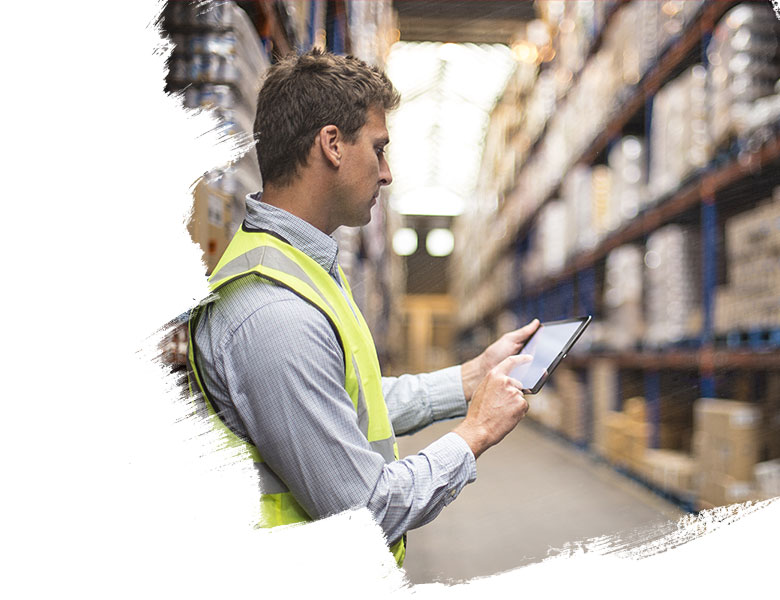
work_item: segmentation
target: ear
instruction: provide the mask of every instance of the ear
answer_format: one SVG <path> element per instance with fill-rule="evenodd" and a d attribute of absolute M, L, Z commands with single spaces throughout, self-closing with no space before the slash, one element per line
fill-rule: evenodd
<path fill-rule="evenodd" d="M 333 125 L 327 125 L 319 130 L 315 143 L 319 147 L 326 161 L 337 169 L 341 164 L 342 156 L 343 136 L 337 126 Z"/>

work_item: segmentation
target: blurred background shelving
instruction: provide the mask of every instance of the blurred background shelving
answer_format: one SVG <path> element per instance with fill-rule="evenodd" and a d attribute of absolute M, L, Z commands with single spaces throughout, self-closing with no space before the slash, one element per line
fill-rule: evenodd
<path fill-rule="evenodd" d="M 594 3 L 539 3 L 557 57 L 537 67 L 533 76 L 519 68 L 492 116 L 483 160 L 481 185 L 470 217 L 459 222 L 456 270 L 459 337 L 464 358 L 512 324 L 591 313 L 596 320 L 576 353 L 534 401 L 534 419 L 650 486 L 662 489 L 689 509 L 777 495 L 753 470 L 756 464 L 777 459 L 780 296 L 777 277 L 780 272 L 780 161 L 778 24 L 768 4 L 721 2 L 619 2 L 597 17 Z M 744 429 L 712 424 L 711 414 L 743 415 Z M 745 462 L 735 466 L 730 457 L 740 452 Z"/>

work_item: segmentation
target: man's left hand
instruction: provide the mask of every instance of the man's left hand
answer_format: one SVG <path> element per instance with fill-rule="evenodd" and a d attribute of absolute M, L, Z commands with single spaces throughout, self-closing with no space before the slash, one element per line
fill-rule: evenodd
<path fill-rule="evenodd" d="M 535 319 L 523 327 L 505 334 L 487 348 L 478 356 L 462 365 L 461 372 L 463 389 L 466 400 L 470 401 L 473 394 L 479 384 L 489 371 L 510 355 L 516 354 L 525 342 L 539 327 L 539 319 Z"/>

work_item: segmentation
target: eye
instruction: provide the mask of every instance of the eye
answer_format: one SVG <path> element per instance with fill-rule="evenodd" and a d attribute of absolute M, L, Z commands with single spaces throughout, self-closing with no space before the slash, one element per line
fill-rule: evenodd
<path fill-rule="evenodd" d="M 384 154 L 384 147 L 383 147 L 379 146 L 381 147 L 376 147 L 375 149 L 377 157 L 382 157 Z"/>

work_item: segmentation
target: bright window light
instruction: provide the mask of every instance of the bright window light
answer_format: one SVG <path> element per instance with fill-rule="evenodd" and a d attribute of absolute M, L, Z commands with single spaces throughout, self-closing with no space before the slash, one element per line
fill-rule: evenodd
<path fill-rule="evenodd" d="M 400 256 L 407 256 L 411 255 L 416 251 L 418 244 L 418 237 L 416 231 L 410 228 L 399 228 L 393 236 L 392 243 L 393 249 L 396 254 Z"/>
<path fill-rule="evenodd" d="M 410 191 L 401 195 L 396 194 L 391 197 L 391 207 L 401 214 L 410 215 L 425 215 L 456 216 L 463 213 L 465 206 L 465 202 L 462 197 L 444 188 L 430 187 Z"/>
<path fill-rule="evenodd" d="M 429 255 L 436 257 L 441 257 L 448 256 L 454 250 L 454 237 L 450 229 L 438 228 L 430 230 L 426 237 L 426 249 Z"/>
<path fill-rule="evenodd" d="M 387 116 L 391 142 L 388 148 L 388 159 L 395 183 L 388 189 L 393 209 L 402 214 L 457 215 L 462 213 L 476 186 L 482 151 L 490 113 L 511 72 L 518 66 L 508 46 L 501 44 L 444 44 L 429 42 L 399 42 L 393 45 L 387 64 L 387 73 L 403 97 L 401 106 Z"/>

